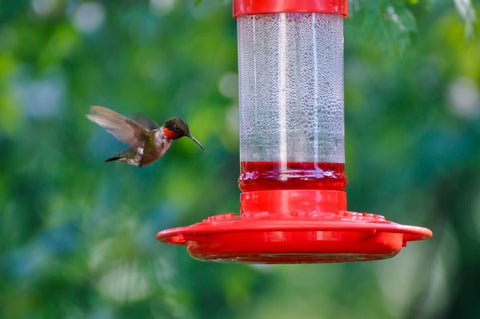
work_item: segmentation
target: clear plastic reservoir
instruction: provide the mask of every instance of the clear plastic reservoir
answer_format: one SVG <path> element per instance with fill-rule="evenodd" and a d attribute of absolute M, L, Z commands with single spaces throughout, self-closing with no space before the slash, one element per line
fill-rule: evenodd
<path fill-rule="evenodd" d="M 242 191 L 277 189 L 319 189 L 344 190 L 346 183 L 344 167 L 344 104 L 343 81 L 343 16 L 336 14 L 314 13 L 276 13 L 272 14 L 245 15 L 237 17 L 238 39 L 240 126 L 240 150 L 241 172 L 238 185 Z"/>

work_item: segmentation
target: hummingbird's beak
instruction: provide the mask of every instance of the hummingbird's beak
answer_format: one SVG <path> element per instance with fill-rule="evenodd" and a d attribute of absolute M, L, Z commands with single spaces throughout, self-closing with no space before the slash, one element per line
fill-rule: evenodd
<path fill-rule="evenodd" d="M 191 139 L 203 150 L 205 150 L 205 149 L 197 139 L 190 135 L 186 135 Z"/>

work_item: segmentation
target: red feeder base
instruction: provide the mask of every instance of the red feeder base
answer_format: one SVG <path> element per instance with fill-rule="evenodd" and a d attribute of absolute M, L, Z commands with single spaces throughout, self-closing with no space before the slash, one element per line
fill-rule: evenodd
<path fill-rule="evenodd" d="M 339 191 L 317 190 L 278 190 L 246 192 L 241 194 L 241 217 L 231 213 L 212 216 L 194 225 L 164 230 L 157 234 L 157 239 L 167 243 L 186 245 L 187 250 L 191 256 L 199 260 L 262 263 L 326 263 L 376 260 L 393 257 L 410 241 L 426 239 L 432 237 L 432 232 L 426 228 L 402 225 L 387 221 L 383 216 L 364 213 L 357 213 L 346 211 L 346 193 Z"/>

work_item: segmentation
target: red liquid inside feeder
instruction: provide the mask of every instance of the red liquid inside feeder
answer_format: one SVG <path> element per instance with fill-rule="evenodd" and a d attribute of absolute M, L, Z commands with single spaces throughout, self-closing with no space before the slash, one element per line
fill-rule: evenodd
<path fill-rule="evenodd" d="M 305 189 L 328 190 L 334 190 L 343 191 L 347 185 L 347 181 L 345 173 L 345 165 L 341 163 L 311 162 L 276 162 L 272 161 L 268 162 L 244 162 L 239 163 L 241 168 L 238 184 L 242 192 L 263 190 L 286 189 Z"/>

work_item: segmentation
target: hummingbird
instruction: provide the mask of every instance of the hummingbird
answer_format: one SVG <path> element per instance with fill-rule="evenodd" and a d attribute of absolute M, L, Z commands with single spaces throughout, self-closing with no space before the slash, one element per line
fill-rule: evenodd
<path fill-rule="evenodd" d="M 172 118 L 166 121 L 161 127 L 153 121 L 145 117 L 139 116 L 134 120 L 126 117 L 108 108 L 100 106 L 91 106 L 90 111 L 86 116 L 89 120 L 99 125 L 122 142 L 129 145 L 130 148 L 118 154 L 106 159 L 105 162 L 117 161 L 140 167 L 147 165 L 162 157 L 169 148 L 173 140 L 186 136 L 193 140 L 203 151 L 204 149 L 200 142 L 191 135 L 187 123 L 178 117 Z"/>

